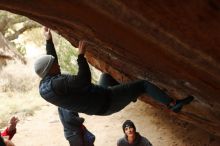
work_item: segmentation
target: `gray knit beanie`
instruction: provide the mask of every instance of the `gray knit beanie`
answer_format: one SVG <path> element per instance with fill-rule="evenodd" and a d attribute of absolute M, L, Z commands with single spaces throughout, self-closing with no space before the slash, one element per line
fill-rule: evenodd
<path fill-rule="evenodd" d="M 53 63 L 55 58 L 51 55 L 44 55 L 40 57 L 35 61 L 35 62 L 34 66 L 36 74 L 42 78 L 44 78 L 49 71 L 52 66 Z"/>

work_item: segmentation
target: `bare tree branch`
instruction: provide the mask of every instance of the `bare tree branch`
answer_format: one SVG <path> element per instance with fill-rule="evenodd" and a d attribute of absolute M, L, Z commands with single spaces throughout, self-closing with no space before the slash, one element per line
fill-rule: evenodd
<path fill-rule="evenodd" d="M 14 32 L 13 34 L 6 37 L 6 39 L 10 41 L 15 39 L 18 38 L 19 35 L 26 31 L 31 29 L 40 27 L 40 25 L 36 23 L 32 22 L 34 21 L 30 21 L 26 23 L 25 23 L 23 27 L 22 28 L 18 30 L 14 30 L 15 34 Z"/>

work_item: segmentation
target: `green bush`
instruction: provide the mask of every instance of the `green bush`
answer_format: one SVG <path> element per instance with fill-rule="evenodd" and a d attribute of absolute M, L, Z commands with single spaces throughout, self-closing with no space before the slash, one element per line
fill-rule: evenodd
<path fill-rule="evenodd" d="M 73 73 L 71 74 L 76 74 L 78 69 L 77 67 L 78 67 L 76 63 L 77 53 L 76 48 L 71 45 L 68 41 L 61 37 L 58 37 L 58 41 L 55 47 L 57 48 L 57 53 L 59 60 L 60 66 L 63 71 Z"/>

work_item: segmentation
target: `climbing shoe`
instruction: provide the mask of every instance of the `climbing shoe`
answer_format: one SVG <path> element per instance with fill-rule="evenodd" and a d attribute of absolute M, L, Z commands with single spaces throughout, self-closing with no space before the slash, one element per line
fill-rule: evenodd
<path fill-rule="evenodd" d="M 189 96 L 183 99 L 177 100 L 176 101 L 174 105 L 167 107 L 174 112 L 178 113 L 179 111 L 180 113 L 180 109 L 181 110 L 183 106 L 189 104 L 192 100 L 193 102 L 194 97 L 193 96 Z"/>

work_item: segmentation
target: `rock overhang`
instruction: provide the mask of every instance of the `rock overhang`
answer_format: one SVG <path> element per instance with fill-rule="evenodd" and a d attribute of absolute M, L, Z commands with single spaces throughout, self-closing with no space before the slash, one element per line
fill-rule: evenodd
<path fill-rule="evenodd" d="M 193 103 L 185 107 L 180 114 L 171 114 L 202 128 L 220 136 L 220 63 L 220 40 L 220 8 L 219 2 L 214 0 L 190 1 L 146 1 L 142 0 L 134 1 L 117 1 L 111 0 L 107 1 L 97 0 L 91 1 L 87 0 L 73 1 L 58 1 L 34 0 L 30 1 L 20 0 L 11 1 L 3 0 L 0 3 L 0 9 L 6 10 L 23 15 L 55 30 L 76 46 L 79 40 L 85 39 L 91 43 L 88 46 L 87 58 L 92 65 L 103 71 L 109 72 L 118 80 L 122 82 L 135 79 L 145 79 L 157 85 L 161 88 L 167 91 L 167 93 L 176 98 L 182 98 L 189 94 L 194 95 L 196 98 Z M 162 108 L 159 104 L 145 97 L 141 97 L 142 100 L 158 108 Z"/>

